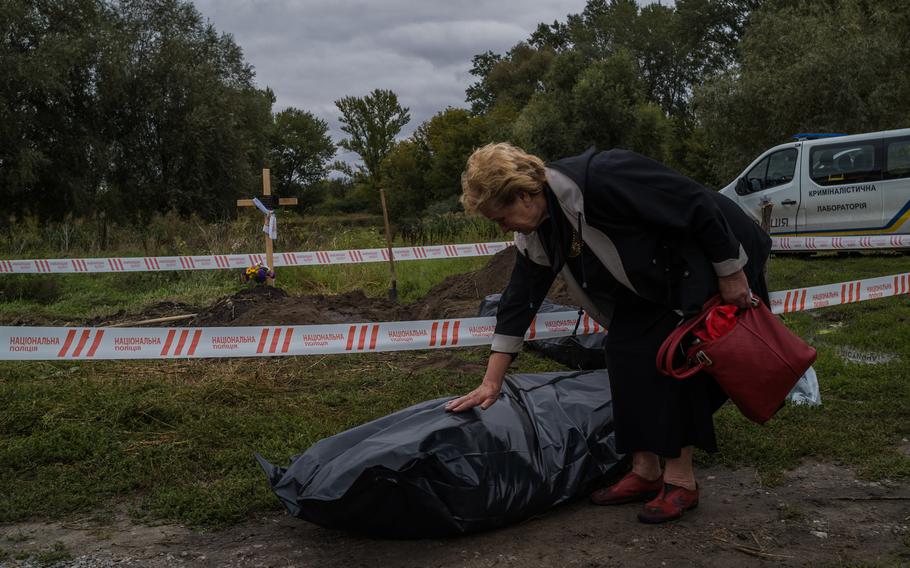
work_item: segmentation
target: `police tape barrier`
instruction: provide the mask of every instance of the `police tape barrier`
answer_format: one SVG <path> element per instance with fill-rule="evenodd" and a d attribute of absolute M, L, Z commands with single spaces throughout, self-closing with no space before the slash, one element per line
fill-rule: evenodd
<path fill-rule="evenodd" d="M 0 360 L 170 359 L 310 355 L 396 351 L 489 345 L 492 341 L 495 317 L 467 318 L 402 322 L 252 327 L 154 328 L 90 328 L 0 327 Z M 771 308 L 774 313 L 789 313 L 886 297 L 910 294 L 910 272 L 888 276 L 771 293 Z M 525 337 L 529 340 L 571 336 L 576 325 L 577 312 L 538 313 Z M 606 331 L 585 313 L 579 323 L 577 333 L 586 334 Z"/>
<path fill-rule="evenodd" d="M 266 262 L 265 254 L 233 254 L 228 255 L 140 257 L 95 258 L 81 259 L 40 259 L 0 260 L 0 274 L 144 272 L 196 270 L 240 269 Z M 812 251 L 910 248 L 910 235 L 878 235 L 846 237 L 773 237 L 772 251 Z M 277 253 L 273 257 L 274 267 L 331 265 L 336 264 L 356 264 L 389 261 L 387 248 Z M 393 248 L 394 259 L 401 261 L 491 256 L 511 246 L 513 242 L 480 243 Z"/>
<path fill-rule="evenodd" d="M 439 320 L 349 324 L 248 327 L 162 328 L 88 328 L 0 327 L 1 359 L 22 360 L 88 359 L 162 359 L 336 354 L 479 346 L 491 344 L 496 318 L 483 317 Z M 526 335 L 530 339 L 542 339 L 571 335 L 577 319 L 577 312 L 539 314 Z M 604 329 L 585 315 L 578 333 L 592 333 Z"/>
<path fill-rule="evenodd" d="M 910 235 L 862 235 L 858 236 L 834 237 L 772 237 L 772 250 L 780 252 L 787 251 L 812 251 L 890 249 L 910 248 Z"/>
<path fill-rule="evenodd" d="M 0 260 L 0 274 L 149 272 L 165 271 L 243 269 L 260 263 L 266 264 L 265 254 L 232 254 L 226 255 L 99 258 L 75 259 L 40 259 Z M 356 264 L 389 261 L 388 248 L 276 253 L 273 256 L 274 267 L 331 265 L 336 264 Z M 394 259 L 400 261 L 491 256 L 511 246 L 511 242 L 482 243 L 404 247 L 392 248 Z"/>

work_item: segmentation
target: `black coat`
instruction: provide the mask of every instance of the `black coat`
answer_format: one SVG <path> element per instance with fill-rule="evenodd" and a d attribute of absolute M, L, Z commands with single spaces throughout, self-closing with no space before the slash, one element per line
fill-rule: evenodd
<path fill-rule="evenodd" d="M 626 276 L 638 295 L 652 302 L 688 315 L 697 313 L 705 301 L 718 292 L 718 277 L 745 268 L 751 282 L 759 277 L 770 251 L 771 239 L 750 216 L 729 199 L 655 161 L 630 151 L 612 150 L 598 153 L 593 150 L 548 164 L 548 168 L 558 171 L 574 181 L 583 194 L 585 223 L 605 234 L 614 244 Z M 548 239 L 541 243 L 546 251 L 550 266 L 542 266 L 519 254 L 510 282 L 503 296 L 497 318 L 496 334 L 514 338 L 523 335 L 564 261 L 565 235 L 571 233 L 566 216 L 557 206 L 550 206 L 549 231 L 537 231 L 537 237 Z M 589 287 L 605 285 L 601 282 L 588 282 Z M 758 291 L 767 294 L 763 284 Z"/>

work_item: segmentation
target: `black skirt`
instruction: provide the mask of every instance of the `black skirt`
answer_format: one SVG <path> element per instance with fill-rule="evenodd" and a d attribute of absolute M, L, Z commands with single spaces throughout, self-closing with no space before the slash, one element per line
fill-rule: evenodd
<path fill-rule="evenodd" d="M 679 457 L 681 448 L 691 445 L 711 453 L 717 450 L 713 419 L 713 415 L 728 398 L 711 376 L 703 372 L 684 380 L 678 380 L 659 373 L 656 368 L 656 357 L 660 346 L 682 319 L 676 312 L 642 298 L 627 290 L 617 301 L 607 338 L 605 352 L 613 399 L 616 443 L 618 452 L 650 451 L 664 457 Z M 764 261 L 748 264 L 745 271 L 753 292 L 768 302 L 768 293 L 763 274 Z"/>

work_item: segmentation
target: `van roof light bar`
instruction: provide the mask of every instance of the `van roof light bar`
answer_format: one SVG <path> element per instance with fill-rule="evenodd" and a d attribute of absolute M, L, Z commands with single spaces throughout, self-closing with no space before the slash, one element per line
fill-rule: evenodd
<path fill-rule="evenodd" d="M 793 138 L 799 140 L 811 140 L 823 138 L 830 138 L 844 136 L 848 134 L 842 133 L 799 133 L 794 135 L 793 134 Z"/>

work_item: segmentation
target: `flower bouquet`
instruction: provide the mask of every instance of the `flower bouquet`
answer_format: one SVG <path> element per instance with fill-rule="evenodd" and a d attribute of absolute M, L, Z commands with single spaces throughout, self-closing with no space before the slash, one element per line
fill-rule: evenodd
<path fill-rule="evenodd" d="M 266 283 L 270 279 L 275 279 L 275 271 L 261 263 L 257 263 L 256 265 L 246 268 L 242 275 L 242 281 L 246 283 L 251 282 L 258 284 Z"/>

